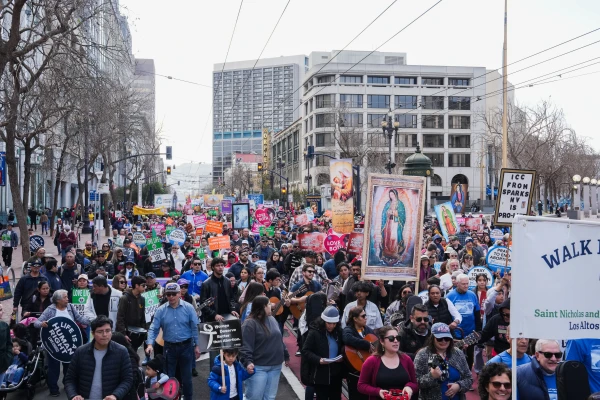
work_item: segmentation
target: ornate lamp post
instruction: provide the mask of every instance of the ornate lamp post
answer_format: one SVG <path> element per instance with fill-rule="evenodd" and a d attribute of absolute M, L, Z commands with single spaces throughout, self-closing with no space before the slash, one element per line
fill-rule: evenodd
<path fill-rule="evenodd" d="M 389 174 L 392 174 L 392 170 L 396 166 L 395 162 L 395 157 L 393 157 L 392 148 L 394 139 L 394 135 L 398 133 L 398 129 L 400 125 L 398 121 L 393 122 L 392 120 L 393 114 L 390 108 L 387 115 L 387 121 L 384 119 L 381 123 L 383 134 L 388 136 L 389 142 L 389 160 L 386 166 Z"/>
<path fill-rule="evenodd" d="M 591 179 L 589 177 L 585 177 L 582 179 L 583 187 L 583 198 L 581 202 L 581 208 L 584 212 L 584 217 L 589 217 L 590 215 L 590 183 Z"/>

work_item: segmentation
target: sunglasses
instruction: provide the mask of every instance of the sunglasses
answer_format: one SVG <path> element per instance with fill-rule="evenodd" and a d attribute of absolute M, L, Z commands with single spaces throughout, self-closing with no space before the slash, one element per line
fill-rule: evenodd
<path fill-rule="evenodd" d="M 549 352 L 541 352 L 541 354 L 543 354 L 546 359 L 551 359 L 553 355 L 554 357 L 555 355 L 556 359 L 561 359 L 563 355 L 563 352 L 555 352 L 557 353 Z"/>
<path fill-rule="evenodd" d="M 119 281 L 119 284 L 127 284 L 127 281 Z"/>
<path fill-rule="evenodd" d="M 402 295 L 412 294 L 412 291 L 404 291 L 403 290 Z"/>
<path fill-rule="evenodd" d="M 177 295 L 177 293 L 165 293 L 165 296 L 168 297 L 173 297 Z"/>
<path fill-rule="evenodd" d="M 444 338 L 436 338 L 435 337 L 436 341 L 441 342 L 451 342 L 452 340 L 453 339 L 446 337 L 442 337 Z"/>
<path fill-rule="evenodd" d="M 415 321 L 420 323 L 421 322 L 428 322 L 429 320 L 429 318 L 427 317 L 415 317 Z"/>
<path fill-rule="evenodd" d="M 308 270 L 305 272 L 314 274 L 315 272 L 315 270 Z"/>
<path fill-rule="evenodd" d="M 193 265 L 201 265 L 201 263 L 199 262 L 194 262 Z"/>
<path fill-rule="evenodd" d="M 510 382 L 504 382 L 490 381 L 489 383 L 496 389 L 500 389 L 503 385 L 504 389 L 508 390 L 512 389 L 512 383 Z"/>
<path fill-rule="evenodd" d="M 394 341 L 400 342 L 400 338 L 402 338 L 398 335 L 396 336 L 387 336 L 384 338 L 391 342 L 396 342 Z"/>
<path fill-rule="evenodd" d="M 361 314 L 357 317 L 361 318 L 366 319 L 366 314 Z"/>
<path fill-rule="evenodd" d="M 189 288 L 189 285 L 180 285 L 180 288 Z"/>

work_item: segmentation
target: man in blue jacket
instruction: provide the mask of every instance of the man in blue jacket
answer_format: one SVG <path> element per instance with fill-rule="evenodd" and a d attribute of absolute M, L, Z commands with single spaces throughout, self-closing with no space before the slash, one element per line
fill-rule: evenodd
<path fill-rule="evenodd" d="M 190 295 L 200 297 L 203 282 L 209 278 L 207 274 L 201 270 L 202 263 L 200 259 L 194 258 L 192 262 L 191 269 L 185 272 L 181 275 L 181 279 L 185 279 L 190 282 L 188 292 Z"/>
<path fill-rule="evenodd" d="M 554 340 L 541 339 L 536 343 L 535 350 L 535 358 L 532 358 L 531 363 L 517 367 L 517 399 L 528 400 L 557 400 L 556 369 L 563 355 L 559 343 Z"/>

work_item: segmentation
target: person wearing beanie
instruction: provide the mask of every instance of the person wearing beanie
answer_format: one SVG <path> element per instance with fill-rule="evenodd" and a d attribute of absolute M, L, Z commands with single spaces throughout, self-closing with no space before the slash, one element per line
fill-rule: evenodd
<path fill-rule="evenodd" d="M 146 377 L 145 381 L 145 385 L 146 391 L 155 391 L 170 378 L 170 377 L 163 373 L 163 366 L 164 360 L 162 355 L 157 355 L 154 359 L 150 360 L 146 365 L 145 372 Z"/>
<path fill-rule="evenodd" d="M 328 306 L 312 323 L 302 349 L 301 370 L 301 380 L 303 384 L 314 387 L 317 399 L 337 400 L 341 397 L 342 387 L 342 378 L 344 374 L 344 366 L 342 362 L 342 333 L 339 310 L 333 306 Z"/>

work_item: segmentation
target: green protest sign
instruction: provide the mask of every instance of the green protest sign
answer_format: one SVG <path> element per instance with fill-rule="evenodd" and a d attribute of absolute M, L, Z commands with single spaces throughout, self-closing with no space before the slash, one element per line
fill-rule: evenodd
<path fill-rule="evenodd" d="M 208 211 L 208 214 L 211 216 L 215 216 L 217 215 L 217 211 L 212 209 Z"/>
<path fill-rule="evenodd" d="M 205 251 L 203 247 L 199 247 L 196 252 L 198 256 L 201 260 L 205 259 L 206 257 Z"/>
<path fill-rule="evenodd" d="M 152 262 L 157 262 L 166 259 L 162 246 L 161 238 L 156 237 L 154 230 L 153 232 L 153 237 L 147 240 L 147 244 L 148 254 Z"/>
<path fill-rule="evenodd" d="M 274 230 L 275 230 L 274 226 L 271 226 L 266 229 L 267 236 L 272 237 L 274 236 Z"/>
<path fill-rule="evenodd" d="M 180 217 L 182 216 L 182 212 L 178 211 L 172 211 L 168 213 L 169 216 L 174 217 Z"/>
<path fill-rule="evenodd" d="M 146 322 L 150 322 L 157 309 L 160 305 L 159 296 L 158 298 L 159 293 L 159 289 L 156 289 L 141 293 L 145 300 L 145 318 Z"/>
<path fill-rule="evenodd" d="M 82 317 L 84 314 L 84 308 L 87 301 L 90 295 L 89 289 L 72 289 L 72 303 Z"/>
<path fill-rule="evenodd" d="M 260 226 L 259 231 L 259 233 L 261 237 L 265 235 L 265 228 L 262 226 Z"/>
<path fill-rule="evenodd" d="M 175 228 L 176 227 L 171 226 L 167 226 L 165 232 L 167 237 Z"/>

